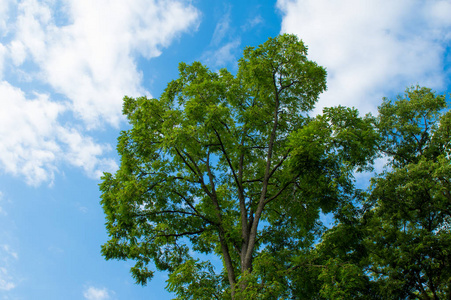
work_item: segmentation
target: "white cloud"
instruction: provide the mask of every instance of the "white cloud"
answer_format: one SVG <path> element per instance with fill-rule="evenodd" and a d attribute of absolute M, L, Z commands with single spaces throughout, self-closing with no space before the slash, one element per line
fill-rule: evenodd
<path fill-rule="evenodd" d="M 0 84 L 0 105 L 2 109 L 0 113 L 0 165 L 5 171 L 14 175 L 21 175 L 25 176 L 27 182 L 31 184 L 37 184 L 43 181 L 51 181 L 53 178 L 55 156 L 59 154 L 60 148 L 56 141 L 52 136 L 54 126 L 57 126 L 57 118 L 59 114 L 65 110 L 64 105 L 49 101 L 48 96 L 41 94 L 36 94 L 33 99 L 27 100 L 25 95 L 21 90 L 14 87 L 3 80 Z"/>
<path fill-rule="evenodd" d="M 73 129 L 68 129 L 60 127 L 58 130 L 58 135 L 60 142 L 64 143 L 66 146 L 64 157 L 71 165 L 82 168 L 91 178 L 100 178 L 104 170 L 105 171 L 112 172 L 117 170 L 118 166 L 112 159 L 100 158 L 106 152 L 110 151 L 112 149 L 107 145 L 102 145 L 95 142 L 92 138 L 83 136 L 81 133 Z"/>
<path fill-rule="evenodd" d="M 88 300 L 103 300 L 110 299 L 110 292 L 105 288 L 99 289 L 101 288 L 97 288 L 90 286 L 92 287 L 88 287 L 83 293 L 84 298 Z"/>
<path fill-rule="evenodd" d="M 6 34 L 7 23 L 9 16 L 9 11 L 12 0 L 0 0 L 0 37 Z"/>
<path fill-rule="evenodd" d="M 25 46 L 21 41 L 15 40 L 8 45 L 8 51 L 13 63 L 15 66 L 19 66 L 25 61 L 27 53 L 26 50 Z"/>
<path fill-rule="evenodd" d="M 0 37 L 0 103 L 0 170 L 13 175 L 25 177 L 26 182 L 33 185 L 52 181 L 60 163 L 65 162 L 83 169 L 89 176 L 98 178 L 102 171 L 111 171 L 118 167 L 112 159 L 102 158 L 106 152 L 112 150 L 110 146 L 101 144 L 87 134 L 93 134 L 90 130 L 103 128 L 107 125 L 118 126 L 121 120 L 122 99 L 124 95 L 135 96 L 149 93 L 141 86 L 142 74 L 137 65 L 139 55 L 148 59 L 160 55 L 161 49 L 168 46 L 179 34 L 196 28 L 200 14 L 193 6 L 182 0 L 155 1 L 141 0 L 126 1 L 118 0 L 69 0 L 53 1 L 24 0 L 20 1 L 0 0 L 0 29 L 7 33 Z M 68 115 L 75 118 L 69 124 L 61 120 Z M 10 8 L 14 9 L 14 18 L 7 18 Z M 8 80 L 16 79 L 15 85 Z"/>
<path fill-rule="evenodd" d="M 278 0 L 278 6 L 283 12 L 282 32 L 296 33 L 309 46 L 309 57 L 328 69 L 328 90 L 321 98 L 317 108 L 341 104 L 358 107 L 362 112 L 374 111 L 382 96 L 392 93 L 402 93 L 408 85 L 419 84 L 438 89 L 443 88 L 449 79 L 443 71 L 443 62 L 445 47 L 451 41 L 451 2 L 447 1 L 404 0 L 396 1 L 385 0 L 375 1 L 345 0 L 341 1 L 289 0 Z"/>
<path fill-rule="evenodd" d="M 63 13 L 67 14 L 68 24 L 58 26 L 55 17 L 57 10 L 56 2 L 39 2 L 35 0 L 23 0 L 19 6 L 16 37 L 15 45 L 24 45 L 32 61 L 40 67 L 40 79 L 51 85 L 54 90 L 64 95 L 71 101 L 71 109 L 91 127 L 100 126 L 105 121 L 116 126 L 121 118 L 122 96 L 127 95 L 137 95 L 147 93 L 141 86 L 141 73 L 136 66 L 136 54 L 142 55 L 148 59 L 159 55 L 162 47 L 167 46 L 179 34 L 197 25 L 198 13 L 194 7 L 185 5 L 178 1 L 152 1 L 142 0 L 128 1 L 116 0 L 112 1 L 106 0 L 93 1 L 87 0 L 66 0 Z M 23 56 L 14 59 L 19 62 Z"/>
<path fill-rule="evenodd" d="M 43 182 L 52 182 L 59 163 L 63 161 L 77 167 L 81 167 L 92 177 L 98 178 L 101 170 L 113 170 L 117 167 L 112 159 L 99 158 L 110 149 L 106 146 L 95 143 L 91 137 L 86 137 L 74 129 L 68 129 L 60 125 L 58 118 L 67 108 L 64 103 L 52 102 L 46 94 L 35 94 L 32 99 L 28 99 L 23 91 L 2 80 L 0 84 L 0 105 L 2 109 L 0 113 L 0 167 L 8 173 L 25 177 L 28 184 L 37 185 Z"/>

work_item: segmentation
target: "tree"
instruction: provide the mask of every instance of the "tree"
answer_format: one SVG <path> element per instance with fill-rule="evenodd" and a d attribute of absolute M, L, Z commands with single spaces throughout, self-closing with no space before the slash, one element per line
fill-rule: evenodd
<path fill-rule="evenodd" d="M 373 205 L 370 233 L 371 239 L 371 270 L 386 292 L 403 297 L 426 299 L 449 299 L 451 295 L 451 233 L 449 228 L 451 216 L 451 111 L 444 111 L 447 107 L 445 95 L 437 95 L 427 88 L 416 87 L 407 90 L 404 97 L 400 97 L 394 102 L 385 99 L 379 110 L 380 114 L 378 124 L 383 140 L 381 149 L 390 159 L 391 168 L 373 180 L 373 186 L 369 199 Z"/>
<path fill-rule="evenodd" d="M 313 109 L 320 93 L 326 89 L 326 70 L 306 58 L 307 47 L 293 35 L 279 35 L 256 48 L 246 47 L 236 77 L 224 69 L 216 73 L 197 62 L 190 65 L 180 63 L 180 77 L 170 83 L 159 99 L 125 97 L 123 110 L 132 128 L 121 132 L 117 148 L 122 162 L 115 175 L 105 173 L 100 187 L 109 240 L 101 249 L 106 259 L 129 259 L 137 261 L 131 272 L 138 283 L 145 284 L 153 275 L 149 265 L 152 261 L 157 269 L 169 272 L 168 289 L 176 293 L 179 299 L 275 299 L 294 296 L 307 287 L 305 281 L 291 275 L 303 269 L 296 259 L 311 247 L 324 229 L 319 220 L 320 213 L 333 211 L 351 201 L 354 196 L 353 171 L 366 168 L 375 152 L 376 135 L 371 117 L 359 118 L 357 110 L 343 107 L 325 109 L 322 115 L 311 117 L 307 113 Z M 219 256 L 223 264 L 222 272 L 216 272 L 210 261 L 201 261 L 195 252 Z"/>
<path fill-rule="evenodd" d="M 419 87 L 412 87 L 394 101 L 385 98 L 379 109 L 376 125 L 380 138 L 379 149 L 388 160 L 385 171 L 372 179 L 372 184 L 360 207 L 354 206 L 342 211 L 340 215 L 340 222 L 323 236 L 322 240 L 310 254 L 310 258 L 315 264 L 324 266 L 315 279 L 323 294 L 334 296 L 325 298 L 341 299 L 451 299 L 451 193 L 451 112 L 448 107 L 444 95 L 438 95 L 427 88 Z"/>

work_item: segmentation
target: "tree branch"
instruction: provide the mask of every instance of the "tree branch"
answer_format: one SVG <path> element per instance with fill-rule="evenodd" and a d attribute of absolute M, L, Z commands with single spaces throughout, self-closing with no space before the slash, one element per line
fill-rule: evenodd
<path fill-rule="evenodd" d="M 182 160 L 184 163 L 194 174 L 195 175 L 199 177 L 202 177 L 200 176 L 199 175 L 187 161 L 185 158 L 178 149 L 179 148 L 175 147 L 174 148 L 176 151 L 178 155 Z"/>
<path fill-rule="evenodd" d="M 179 233 L 171 234 L 158 234 L 154 237 L 167 237 L 165 238 L 172 237 L 178 237 L 190 235 L 194 235 L 199 234 L 205 231 L 208 228 L 202 228 L 201 230 L 195 231 L 191 231 Z"/>
<path fill-rule="evenodd" d="M 249 237 L 249 243 L 246 252 L 244 260 L 245 264 L 245 269 L 250 269 L 252 266 L 252 256 L 256 240 L 258 225 L 261 216 L 265 205 L 265 200 L 269 182 L 271 162 L 278 124 L 278 112 L 280 104 L 278 94 L 277 85 L 275 77 L 275 73 L 273 73 L 273 81 L 275 92 L 275 105 L 273 121 L 273 126 L 270 137 L 266 161 L 265 175 L 263 180 L 261 193 L 257 208 L 251 226 Z"/>
<path fill-rule="evenodd" d="M 270 173 L 269 177 L 271 178 L 271 177 L 276 171 L 283 163 L 286 159 L 291 151 L 291 148 L 290 150 L 289 148 L 287 152 L 279 162 L 273 169 Z"/>
<path fill-rule="evenodd" d="M 293 184 L 292 180 L 291 182 L 286 183 L 278 192 L 269 198 L 264 202 L 264 206 L 265 205 L 274 200 L 289 186 L 292 184 Z"/>
<path fill-rule="evenodd" d="M 185 154 L 194 166 L 195 170 L 191 166 L 185 159 L 178 150 L 179 149 L 175 148 L 177 152 L 182 159 L 185 163 L 199 179 L 199 182 L 201 185 L 206 194 L 213 200 L 213 198 L 217 198 L 216 197 L 211 190 L 210 192 L 203 179 L 202 173 L 199 167 L 194 160 L 188 153 L 184 152 L 183 151 L 184 156 Z M 208 165 L 208 160 L 207 162 L 207 167 Z M 213 187 L 212 187 L 213 189 L 215 188 Z"/>
<path fill-rule="evenodd" d="M 230 168 L 234 178 L 239 190 L 240 194 L 241 195 L 242 195 L 243 189 L 241 183 L 240 183 L 234 168 L 233 167 L 232 163 L 226 151 L 223 143 L 219 134 L 215 128 L 213 127 L 214 132 L 218 139 L 221 150 L 225 157 Z"/>
<path fill-rule="evenodd" d="M 176 191 L 172 191 L 176 194 L 183 199 L 192 210 L 200 217 L 209 223 L 210 223 L 217 226 L 219 225 L 218 223 L 213 221 L 202 215 L 188 199 L 180 193 Z"/>

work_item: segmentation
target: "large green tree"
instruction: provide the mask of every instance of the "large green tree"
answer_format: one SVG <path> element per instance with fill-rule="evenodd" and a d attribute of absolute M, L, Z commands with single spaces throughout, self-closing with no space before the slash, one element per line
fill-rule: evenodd
<path fill-rule="evenodd" d="M 180 63 L 180 77 L 169 84 L 159 99 L 125 97 L 123 110 L 132 128 L 121 133 L 117 147 L 121 160 L 120 168 L 114 175 L 105 173 L 101 187 L 103 208 L 107 219 L 108 242 L 102 246 L 102 254 L 108 259 L 128 259 L 137 261 L 131 272 L 138 283 L 144 284 L 154 275 L 151 266 L 169 272 L 168 289 L 176 293 L 179 299 L 276 299 L 293 297 L 313 288 L 307 281 L 309 269 L 298 259 L 309 251 L 325 229 L 319 220 L 320 213 L 339 211 L 354 199 L 353 171 L 365 169 L 375 152 L 376 135 L 371 117 L 360 118 L 356 109 L 340 107 L 324 109 L 323 114 L 311 118 L 308 114 L 314 107 L 320 93 L 326 89 L 326 70 L 307 58 L 307 47 L 293 35 L 280 35 L 255 48 L 247 47 L 240 61 L 237 74 L 233 75 L 225 69 L 215 72 L 196 62 L 190 65 Z M 197 253 L 220 256 L 223 268 L 217 271 L 209 260 L 201 260 Z"/>

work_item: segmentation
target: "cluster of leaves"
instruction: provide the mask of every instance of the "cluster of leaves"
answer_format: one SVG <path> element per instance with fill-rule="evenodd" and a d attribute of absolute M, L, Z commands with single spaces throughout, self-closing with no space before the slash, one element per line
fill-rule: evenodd
<path fill-rule="evenodd" d="M 138 284 L 146 284 L 153 276 L 152 266 L 169 273 L 168 288 L 180 299 L 367 299 L 371 295 L 376 299 L 411 297 L 442 297 L 449 294 L 450 263 L 449 259 L 450 183 L 450 113 L 442 113 L 446 106 L 445 99 L 424 88 L 409 89 L 406 98 L 383 102 L 378 118 L 370 116 L 360 117 L 357 110 L 343 107 L 327 108 L 319 116 L 309 116 L 321 92 L 326 89 L 325 70 L 307 58 L 307 47 L 293 35 L 280 35 L 255 48 L 246 48 L 235 77 L 225 69 L 215 73 L 199 63 L 179 64 L 180 77 L 169 84 L 159 99 L 125 97 L 123 110 L 132 128 L 121 133 L 118 144 L 121 166 L 115 175 L 105 173 L 100 187 L 109 240 L 101 249 L 106 259 L 129 259 L 137 262 L 131 271 Z M 382 154 L 391 159 L 386 172 L 375 178 L 370 193 L 363 193 L 354 186 L 354 173 L 371 170 L 373 159 Z M 320 213 L 334 213 L 338 224 L 329 230 L 320 223 Z M 198 254 L 215 255 L 221 259 L 223 267 L 218 272 L 209 261 L 203 261 Z"/>

